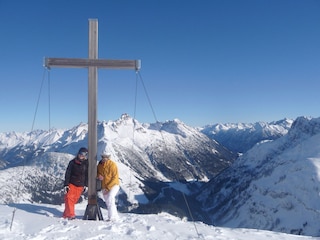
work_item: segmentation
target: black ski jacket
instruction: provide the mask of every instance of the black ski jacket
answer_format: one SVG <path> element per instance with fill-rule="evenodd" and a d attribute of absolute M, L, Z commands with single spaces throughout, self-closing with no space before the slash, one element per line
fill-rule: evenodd
<path fill-rule="evenodd" d="M 67 169 L 66 169 L 64 186 L 68 186 L 69 184 L 70 183 L 74 185 L 79 187 L 82 186 L 88 186 L 88 160 L 81 161 L 76 158 L 69 162 Z"/>

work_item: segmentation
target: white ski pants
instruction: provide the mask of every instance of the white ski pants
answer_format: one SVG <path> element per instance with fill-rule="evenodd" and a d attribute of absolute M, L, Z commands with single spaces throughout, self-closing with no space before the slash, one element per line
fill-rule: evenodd
<path fill-rule="evenodd" d="M 115 198 L 120 188 L 119 185 L 116 185 L 112 187 L 110 191 L 103 191 L 103 195 L 108 211 L 108 219 L 111 220 L 116 220 L 119 218 L 115 201 Z"/>

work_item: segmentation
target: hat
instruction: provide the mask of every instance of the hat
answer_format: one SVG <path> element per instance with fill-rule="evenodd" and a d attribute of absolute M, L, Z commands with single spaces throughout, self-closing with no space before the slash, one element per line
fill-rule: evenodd
<path fill-rule="evenodd" d="M 111 157 L 111 153 L 109 152 L 103 152 L 101 155 L 102 158 L 108 158 L 109 159 Z"/>

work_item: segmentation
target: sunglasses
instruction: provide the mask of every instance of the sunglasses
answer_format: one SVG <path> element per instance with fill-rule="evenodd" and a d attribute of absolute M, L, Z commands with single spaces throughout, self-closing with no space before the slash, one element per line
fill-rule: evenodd
<path fill-rule="evenodd" d="M 88 156 L 88 152 L 79 152 L 78 154 L 82 156 L 88 157 L 86 156 Z"/>

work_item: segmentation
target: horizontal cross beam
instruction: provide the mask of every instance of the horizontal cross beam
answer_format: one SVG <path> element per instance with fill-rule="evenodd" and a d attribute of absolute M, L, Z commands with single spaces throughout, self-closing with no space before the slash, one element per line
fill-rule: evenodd
<path fill-rule="evenodd" d="M 45 58 L 45 62 L 44 63 L 45 67 L 50 69 L 52 67 L 66 67 L 81 68 L 94 67 L 112 69 L 129 69 L 140 70 L 141 66 L 141 61 L 139 60 L 118 60 L 96 59 L 92 59 L 72 58 Z"/>

